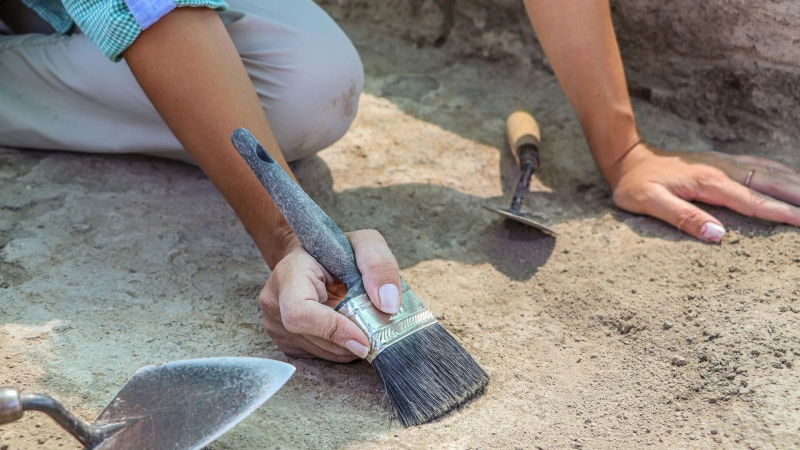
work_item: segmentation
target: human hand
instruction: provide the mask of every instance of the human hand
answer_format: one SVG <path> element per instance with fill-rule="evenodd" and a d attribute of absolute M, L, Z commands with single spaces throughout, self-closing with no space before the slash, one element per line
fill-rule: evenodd
<path fill-rule="evenodd" d="M 337 362 L 350 362 L 358 357 L 365 358 L 369 350 L 368 338 L 351 320 L 333 309 L 347 292 L 344 285 L 337 280 L 297 243 L 293 248 L 275 267 L 259 297 L 265 329 L 277 345 L 286 355 L 294 357 L 318 357 Z M 347 234 L 354 251 L 357 265 L 362 274 L 364 284 L 367 293 L 377 308 L 390 315 L 398 312 L 401 303 L 399 268 L 383 237 L 376 230 L 361 230 Z"/>
<path fill-rule="evenodd" d="M 668 152 L 639 143 L 630 150 L 606 176 L 613 193 L 614 202 L 621 208 L 635 213 L 651 215 L 672 224 L 685 233 L 708 242 L 720 242 L 726 230 L 721 222 L 708 213 L 689 202 L 694 201 L 723 206 L 747 216 L 800 226 L 800 209 L 793 205 L 800 205 L 800 177 L 797 171 L 785 165 L 761 157 L 745 155 L 735 156 L 712 151 L 700 153 L 682 152 Z"/>

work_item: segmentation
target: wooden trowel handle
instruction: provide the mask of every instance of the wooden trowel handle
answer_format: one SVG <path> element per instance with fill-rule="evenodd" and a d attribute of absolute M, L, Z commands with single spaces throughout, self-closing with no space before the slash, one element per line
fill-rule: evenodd
<path fill-rule="evenodd" d="M 524 167 L 526 163 L 533 162 L 534 170 L 539 167 L 540 129 L 537 122 L 530 113 L 524 110 L 516 110 L 509 115 L 506 121 L 506 134 L 510 148 L 520 168 Z"/>

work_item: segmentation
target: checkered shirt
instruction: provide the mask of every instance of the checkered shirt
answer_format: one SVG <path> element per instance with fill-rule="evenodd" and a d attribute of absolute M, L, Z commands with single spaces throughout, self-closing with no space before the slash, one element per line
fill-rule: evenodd
<path fill-rule="evenodd" d="M 223 12 L 228 6 L 224 0 L 22 0 L 25 4 L 36 12 L 58 32 L 64 34 L 70 31 L 74 24 L 99 47 L 108 58 L 114 61 L 122 60 L 122 54 L 134 41 L 140 33 L 176 7 L 209 7 Z"/>

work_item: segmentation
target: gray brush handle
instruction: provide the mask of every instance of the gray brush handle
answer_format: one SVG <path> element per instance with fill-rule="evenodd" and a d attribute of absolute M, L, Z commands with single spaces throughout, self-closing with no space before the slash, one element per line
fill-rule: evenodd
<path fill-rule="evenodd" d="M 263 185 L 307 252 L 327 270 L 344 284 L 348 291 L 347 295 L 337 308 L 348 300 L 365 292 L 360 271 L 357 267 L 353 250 L 346 236 L 325 212 L 292 180 L 248 130 L 241 128 L 234 131 L 231 137 L 232 143 Z"/>

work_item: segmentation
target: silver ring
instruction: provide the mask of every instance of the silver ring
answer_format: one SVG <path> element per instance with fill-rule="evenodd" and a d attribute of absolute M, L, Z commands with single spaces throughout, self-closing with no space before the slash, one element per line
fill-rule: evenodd
<path fill-rule="evenodd" d="M 755 172 L 755 169 L 751 169 L 748 173 L 743 185 L 749 188 L 751 183 L 752 177 Z"/>

